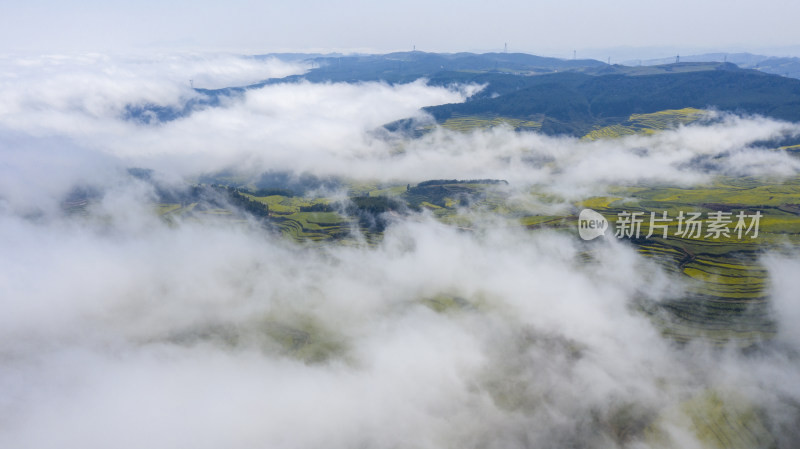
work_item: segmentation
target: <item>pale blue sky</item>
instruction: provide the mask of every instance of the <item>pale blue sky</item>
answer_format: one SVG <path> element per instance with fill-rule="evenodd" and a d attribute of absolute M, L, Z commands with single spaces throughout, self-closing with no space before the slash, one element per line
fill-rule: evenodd
<path fill-rule="evenodd" d="M 798 46 L 800 42 L 797 20 L 800 15 L 800 1 L 680 0 L 650 2 L 627 0 L 498 1 L 493 3 L 470 0 L 436 2 L 416 0 L 387 3 L 356 0 L 333 2 L 310 0 L 287 2 L 261 2 L 249 0 L 234 0 L 223 3 L 198 0 L 144 0 L 135 2 L 30 0 L 3 4 L 0 16 L 0 52 L 120 51 L 158 47 L 235 50 L 259 52 L 303 50 L 363 50 L 386 51 L 411 49 L 412 45 L 426 51 L 499 51 L 507 41 L 510 50 L 571 57 L 573 48 L 584 56 L 601 57 L 588 49 L 624 46 L 637 47 L 664 47 L 654 51 L 677 51 L 687 54 L 696 49 L 746 50 Z"/>

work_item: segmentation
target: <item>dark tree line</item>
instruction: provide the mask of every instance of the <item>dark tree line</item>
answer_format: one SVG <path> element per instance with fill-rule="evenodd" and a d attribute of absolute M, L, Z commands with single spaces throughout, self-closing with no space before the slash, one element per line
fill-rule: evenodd
<path fill-rule="evenodd" d="M 404 201 L 384 196 L 359 196 L 350 198 L 350 202 L 345 209 L 346 214 L 357 219 L 361 227 L 373 231 L 382 232 L 388 224 L 389 218 L 386 214 L 388 212 L 405 210 L 407 206 Z"/>
<path fill-rule="evenodd" d="M 222 195 L 227 203 L 258 218 L 264 218 L 269 216 L 269 209 L 268 205 L 252 199 L 248 197 L 237 188 L 226 186 L 215 185 L 211 187 Z"/>
<path fill-rule="evenodd" d="M 434 185 L 455 184 L 508 184 L 508 182 L 504 180 L 490 179 L 478 179 L 466 180 L 448 179 L 450 180 L 442 179 L 436 180 L 430 180 L 421 182 L 417 184 L 417 187 L 422 187 Z"/>

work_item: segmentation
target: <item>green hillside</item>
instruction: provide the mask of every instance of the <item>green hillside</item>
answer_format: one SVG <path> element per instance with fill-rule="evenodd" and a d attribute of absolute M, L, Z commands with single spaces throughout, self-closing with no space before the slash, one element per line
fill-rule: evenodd
<path fill-rule="evenodd" d="M 536 76 L 527 87 L 487 98 L 478 98 L 464 103 L 436 106 L 425 108 L 441 124 L 453 117 L 496 115 L 513 119 L 541 121 L 541 131 L 550 134 L 569 134 L 581 136 L 601 127 L 620 124 L 633 115 L 688 108 L 711 109 L 746 114 L 757 114 L 789 121 L 800 121 L 800 80 L 793 79 L 744 70 L 714 70 L 682 73 L 634 76 L 618 75 L 595 76 L 577 73 L 562 73 Z"/>
<path fill-rule="evenodd" d="M 384 230 L 394 218 L 413 215 L 425 211 L 443 223 L 471 232 L 488 225 L 514 227 L 535 232 L 555 230 L 578 238 L 576 230 L 577 214 L 582 208 L 590 208 L 602 214 L 610 223 L 610 231 L 605 238 L 624 241 L 680 279 L 686 288 L 681 294 L 657 303 L 642 301 L 635 305 L 642 313 L 650 317 L 666 338 L 683 343 L 698 339 L 721 345 L 733 343 L 741 347 L 749 347 L 771 339 L 775 332 L 767 290 L 769 280 L 758 256 L 766 250 L 778 250 L 786 244 L 800 244 L 800 178 L 794 177 L 780 182 L 746 178 L 720 178 L 710 184 L 692 187 L 637 185 L 622 185 L 608 189 L 611 196 L 589 197 L 573 203 L 571 209 L 557 214 L 543 214 L 541 204 L 563 204 L 564 200 L 534 189 L 528 193 L 529 201 L 524 201 L 504 180 L 432 180 L 412 185 L 407 183 L 373 184 L 341 181 L 350 193 L 347 200 L 313 196 L 297 196 L 288 189 L 262 189 L 254 192 L 243 186 L 194 186 L 181 196 L 166 197 L 154 208 L 167 220 L 225 220 L 245 224 L 247 215 L 257 218 L 264 228 L 305 244 L 351 244 L 364 239 L 372 244 L 381 241 Z M 676 218 L 681 211 L 699 213 L 704 217 L 717 212 L 761 214 L 757 237 L 750 234 L 737 235 L 731 222 L 729 235 L 710 236 L 705 231 L 697 235 L 680 235 Z M 649 116 L 635 116 L 631 119 L 657 126 L 676 117 L 690 117 L 700 111 L 684 110 Z M 620 229 L 622 217 L 632 212 L 644 217 L 638 234 L 614 235 Z M 661 216 L 665 211 L 671 219 L 665 229 L 649 229 L 651 212 Z M 80 214 L 90 200 L 68 204 L 70 213 Z M 585 243 L 587 261 L 591 261 L 595 241 Z"/>
<path fill-rule="evenodd" d="M 220 106 L 225 98 L 269 85 L 302 81 L 355 83 L 378 80 L 392 84 L 412 82 L 424 78 L 432 86 L 480 85 L 485 87 L 463 103 L 424 107 L 441 125 L 451 120 L 446 127 L 464 129 L 461 118 L 470 117 L 480 121 L 492 120 L 529 122 L 524 126 L 509 125 L 518 130 L 536 130 L 548 134 L 566 134 L 582 136 L 604 127 L 624 124 L 631 115 L 688 108 L 721 110 L 742 114 L 756 114 L 788 121 L 800 122 L 800 80 L 743 69 L 726 62 L 696 62 L 643 66 L 608 65 L 597 60 L 572 60 L 542 57 L 519 53 L 466 53 L 444 54 L 415 51 L 377 55 L 290 55 L 292 60 L 302 60 L 315 66 L 305 74 L 265 80 L 248 86 L 234 86 L 221 89 L 194 89 L 199 95 L 180 106 L 128 105 L 123 112 L 126 119 L 146 124 L 175 120 L 202 109 Z M 386 126 L 390 130 L 419 128 L 400 121 Z"/>
<path fill-rule="evenodd" d="M 685 108 L 677 110 L 668 110 L 645 114 L 633 114 L 625 121 L 619 124 L 604 127 L 596 129 L 582 137 L 586 140 L 594 140 L 604 138 L 614 138 L 626 135 L 641 134 L 651 134 L 658 131 L 672 128 L 694 122 L 703 118 L 707 115 L 707 111 L 693 108 Z"/>

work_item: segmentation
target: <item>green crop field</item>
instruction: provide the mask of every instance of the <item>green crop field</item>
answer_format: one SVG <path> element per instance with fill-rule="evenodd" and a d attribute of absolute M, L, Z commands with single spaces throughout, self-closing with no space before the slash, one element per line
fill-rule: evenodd
<path fill-rule="evenodd" d="M 776 448 L 776 443 L 766 421 L 763 411 L 755 407 L 735 392 L 708 390 L 684 401 L 673 410 L 665 410 L 643 430 L 645 440 L 657 447 L 681 447 L 680 442 L 673 441 L 664 430 L 668 426 L 677 424 L 678 421 L 688 420 L 687 426 L 694 434 L 704 447 L 718 449 Z"/>
<path fill-rule="evenodd" d="M 303 211 L 302 209 L 317 206 L 326 206 L 330 204 L 329 199 L 309 199 L 301 197 L 290 197 L 279 195 L 273 195 L 265 197 L 257 197 L 250 195 L 245 196 L 268 205 L 272 220 L 285 235 L 298 241 L 322 241 L 343 238 L 349 231 L 350 223 L 347 218 L 335 212 L 315 212 Z"/>
<path fill-rule="evenodd" d="M 770 338 L 776 330 L 768 311 L 766 270 L 759 264 L 759 254 L 768 248 L 778 250 L 785 244 L 800 244 L 800 215 L 796 207 L 800 194 L 800 179 L 794 178 L 778 184 L 750 179 L 720 179 L 712 185 L 689 188 L 664 187 L 644 188 L 620 188 L 616 191 L 621 197 L 591 197 L 578 206 L 589 207 L 603 214 L 612 225 L 618 225 L 619 213 L 642 212 L 641 238 L 629 240 L 642 254 L 659 261 L 669 270 L 680 275 L 687 285 L 686 297 L 672 299 L 661 304 L 642 306 L 668 337 L 684 342 L 700 337 L 715 343 L 726 344 L 732 341 L 741 346 L 748 346 Z M 731 232 L 729 236 L 709 236 L 706 229 L 698 239 L 676 236 L 679 211 L 700 212 L 703 218 L 717 211 L 730 211 L 732 218 L 739 212 L 764 214 L 759 221 L 759 230 L 756 238 Z M 668 223 L 666 240 L 660 228 L 649 238 L 651 211 L 659 219 L 665 210 L 673 220 Z M 734 217 L 728 231 L 733 230 L 736 221 Z"/>
<path fill-rule="evenodd" d="M 549 229 L 577 236 L 577 212 L 584 208 L 591 208 L 605 217 L 611 225 L 605 239 L 616 239 L 630 245 L 642 256 L 654 261 L 684 285 L 683 294 L 656 303 L 640 302 L 634 305 L 655 323 L 664 336 L 680 343 L 700 339 L 715 344 L 748 347 L 774 337 L 775 325 L 770 314 L 767 273 L 758 257 L 766 250 L 780 250 L 784 245 L 800 245 L 800 177 L 781 180 L 719 177 L 710 183 L 691 187 L 638 185 L 610 186 L 605 194 L 570 203 L 534 188 L 525 195 L 512 194 L 506 183 L 489 180 L 460 181 L 452 180 L 429 181 L 416 186 L 408 183 L 350 182 L 346 187 L 359 206 L 355 208 L 332 198 L 273 195 L 258 197 L 248 193 L 241 194 L 270 208 L 265 223 L 289 239 L 306 244 L 324 243 L 351 244 L 361 239 L 371 245 L 381 241 L 383 225 L 380 217 L 387 212 L 397 215 L 426 211 L 439 221 L 466 231 L 480 229 L 488 219 L 492 226 L 521 227 L 533 232 Z M 160 204 L 155 208 L 167 221 L 178 218 L 243 220 L 222 206 L 202 207 L 194 202 L 186 204 Z M 630 122 L 647 129 L 661 129 L 700 118 L 704 111 L 686 109 L 631 116 Z M 678 217 L 682 214 L 697 214 L 701 231 L 697 234 L 680 233 Z M 638 214 L 638 232 L 619 232 L 627 214 Z M 726 218 L 723 232 L 709 232 L 709 220 L 717 213 Z M 451 300 L 432 300 L 429 305 L 437 309 L 452 307 Z M 759 213 L 757 237 L 751 227 L 755 213 Z M 744 226 L 737 231 L 739 213 Z"/>
<path fill-rule="evenodd" d="M 658 131 L 672 128 L 694 122 L 703 118 L 707 115 L 706 111 L 699 109 L 689 108 L 674 110 L 665 110 L 653 113 L 643 114 L 633 114 L 629 116 L 628 120 L 620 124 L 608 126 L 596 129 L 590 132 L 583 137 L 584 140 L 594 140 L 606 138 L 618 138 L 626 135 L 643 134 L 651 134 Z"/>
<path fill-rule="evenodd" d="M 499 126 L 507 126 L 515 130 L 537 130 L 541 128 L 541 122 L 497 116 L 454 116 L 445 121 L 440 125 L 444 128 L 456 131 L 467 132 L 478 129 L 487 129 Z"/>

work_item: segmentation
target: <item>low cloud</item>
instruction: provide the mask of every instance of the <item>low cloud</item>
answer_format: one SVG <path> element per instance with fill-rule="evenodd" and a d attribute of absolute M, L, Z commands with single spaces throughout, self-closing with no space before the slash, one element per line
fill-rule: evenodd
<path fill-rule="evenodd" d="M 505 178 L 518 196 L 532 186 L 570 201 L 618 184 L 641 182 L 693 185 L 720 175 L 798 176 L 798 159 L 759 143 L 799 132 L 796 125 L 759 118 L 722 117 L 715 122 L 645 136 L 590 142 L 499 128 L 465 134 L 436 129 L 416 139 L 374 131 L 385 123 L 416 115 L 422 106 L 466 100 L 472 87 L 442 88 L 413 83 L 310 84 L 305 82 L 262 86 L 172 121 L 143 125 L 120 116 L 126 104 L 147 103 L 178 105 L 198 94 L 187 87 L 184 71 L 193 71 L 221 84 L 303 72 L 303 67 L 237 57 L 120 59 L 96 56 L 6 61 L 0 92 L 0 275 L 0 446 L 5 447 L 313 447 L 661 447 L 657 427 L 673 441 L 698 446 L 684 403 L 714 391 L 727 403 L 750 403 L 765 415 L 781 448 L 796 435 L 800 338 L 794 330 L 797 255 L 765 255 L 778 329 L 777 342 L 754 355 L 697 342 L 681 348 L 665 338 L 638 306 L 680 296 L 686 287 L 682 280 L 616 239 L 590 246 L 569 233 L 508 228 L 488 220 L 467 231 L 440 223 L 424 213 L 394 220 L 378 245 L 308 247 L 291 243 L 248 221 L 162 219 L 153 211 L 154 186 L 125 174 L 129 166 L 148 167 L 169 184 L 187 183 L 204 173 L 233 168 L 248 176 L 271 170 L 386 181 L 394 179 L 413 182 L 434 178 Z M 98 195 L 83 214 L 65 214 L 62 203 L 75 188 L 97 189 Z M 644 424 L 623 438 L 618 423 L 625 420 Z"/>

